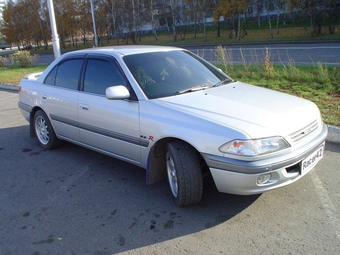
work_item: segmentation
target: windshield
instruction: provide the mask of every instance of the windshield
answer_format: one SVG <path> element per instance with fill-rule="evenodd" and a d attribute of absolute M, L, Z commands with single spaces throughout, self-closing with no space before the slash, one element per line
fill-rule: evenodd
<path fill-rule="evenodd" d="M 132 55 L 125 56 L 124 60 L 136 80 L 145 93 L 150 99 L 175 95 L 209 88 L 224 81 L 231 81 L 231 79 L 219 70 L 208 64 L 193 54 L 187 51 L 175 50 L 176 51 L 160 52 L 155 52 Z"/>

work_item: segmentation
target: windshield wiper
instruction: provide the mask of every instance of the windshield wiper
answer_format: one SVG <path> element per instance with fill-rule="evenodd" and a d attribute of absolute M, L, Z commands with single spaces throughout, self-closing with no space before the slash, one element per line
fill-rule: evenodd
<path fill-rule="evenodd" d="M 229 79 L 225 79 L 221 81 L 212 86 L 213 87 L 218 87 L 218 86 L 232 82 L 234 80 Z"/>
<path fill-rule="evenodd" d="M 210 88 L 213 86 L 209 85 L 198 85 L 200 86 L 196 86 L 180 91 L 179 90 L 176 94 L 178 95 L 190 92 L 196 92 L 194 91 L 204 90 L 208 88 Z"/>

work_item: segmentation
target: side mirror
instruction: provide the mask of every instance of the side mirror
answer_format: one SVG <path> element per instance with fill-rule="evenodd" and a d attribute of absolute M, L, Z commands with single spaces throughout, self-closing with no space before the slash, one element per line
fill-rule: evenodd
<path fill-rule="evenodd" d="M 117 85 L 119 86 L 112 86 L 107 88 L 106 91 L 106 98 L 110 100 L 113 100 L 126 99 L 130 98 L 130 94 L 128 90 L 125 86 L 121 85 Z"/>

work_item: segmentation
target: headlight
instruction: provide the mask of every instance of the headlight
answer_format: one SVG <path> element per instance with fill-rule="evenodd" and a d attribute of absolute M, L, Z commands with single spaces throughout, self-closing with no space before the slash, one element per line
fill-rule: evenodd
<path fill-rule="evenodd" d="M 231 154 L 249 156 L 256 156 L 274 152 L 290 147 L 287 141 L 280 137 L 270 137 L 268 138 L 248 140 L 234 140 L 222 145 L 219 149 L 221 152 Z"/>

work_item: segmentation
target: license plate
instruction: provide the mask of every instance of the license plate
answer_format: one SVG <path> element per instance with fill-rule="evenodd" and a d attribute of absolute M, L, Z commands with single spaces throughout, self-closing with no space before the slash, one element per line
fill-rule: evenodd
<path fill-rule="evenodd" d="M 301 166 L 301 175 L 303 175 L 305 174 L 315 167 L 315 166 L 323 157 L 323 155 L 325 144 L 324 142 L 321 147 L 311 154 L 305 159 L 302 161 Z"/>

